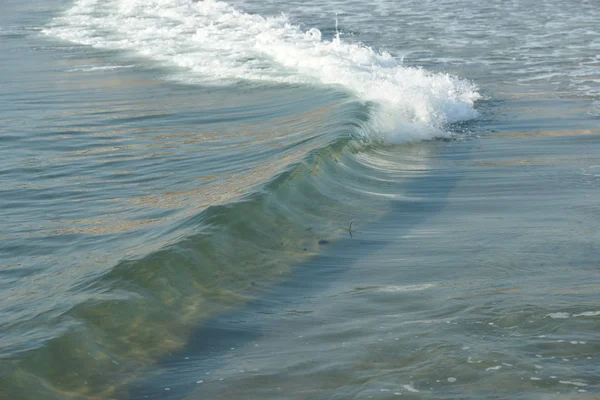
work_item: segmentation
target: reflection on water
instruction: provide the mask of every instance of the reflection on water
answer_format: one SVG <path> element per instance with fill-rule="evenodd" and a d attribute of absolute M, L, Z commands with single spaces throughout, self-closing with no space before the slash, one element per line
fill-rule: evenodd
<path fill-rule="evenodd" d="M 591 135 L 596 135 L 600 134 L 600 130 L 586 129 L 574 130 L 551 130 L 545 131 L 523 132 L 518 132 L 506 133 L 502 136 L 508 138 L 512 137 L 517 138 L 552 137 L 559 136 L 568 136 Z"/>

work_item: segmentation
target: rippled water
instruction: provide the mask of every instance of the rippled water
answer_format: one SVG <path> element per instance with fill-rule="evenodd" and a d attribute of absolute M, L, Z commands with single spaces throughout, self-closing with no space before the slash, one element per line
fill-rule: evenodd
<path fill-rule="evenodd" d="M 249 399 L 524 398 L 596 398 L 599 394 L 600 320 L 598 252 L 600 69 L 600 9 L 596 1 L 464 1 L 351 2 L 128 0 L 56 0 L 34 5 L 10 0 L 0 5 L 0 228 L 0 399 Z"/>

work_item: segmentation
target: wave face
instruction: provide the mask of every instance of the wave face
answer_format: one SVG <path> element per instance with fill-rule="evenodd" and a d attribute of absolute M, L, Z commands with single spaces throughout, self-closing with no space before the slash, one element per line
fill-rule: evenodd
<path fill-rule="evenodd" d="M 336 85 L 363 101 L 376 103 L 377 111 L 372 117 L 370 127 L 359 134 L 370 139 L 381 139 L 393 143 L 427 139 L 448 135 L 444 128 L 447 124 L 477 117 L 473 104 L 480 97 L 473 83 L 440 73 L 434 74 L 420 68 L 402 66 L 388 52 L 375 50 L 359 43 L 344 43 L 338 32 L 329 40 L 325 40 L 321 31 L 315 28 L 305 30 L 291 22 L 284 14 L 272 17 L 245 13 L 224 2 L 211 0 L 201 1 L 179 0 L 79 0 L 64 16 L 57 18 L 44 33 L 73 42 L 109 49 L 129 51 L 162 63 L 167 67 L 179 67 L 172 77 L 187 82 L 219 84 L 243 81 Z"/>
<path fill-rule="evenodd" d="M 31 92 L 48 100 L 40 107 L 56 107 L 50 118 L 32 122 L 31 135 L 44 138 L 29 144 L 31 171 L 39 175 L 37 186 L 23 191 L 21 181 L 12 182 L 14 202 L 24 197 L 20 219 L 35 221 L 35 226 L 23 234 L 20 224 L 11 225 L 7 236 L 13 246 L 15 263 L 24 272 L 17 291 L 0 301 L 10 311 L 6 331 L 11 339 L 2 344 L 0 355 L 9 361 L 0 365 L 0 391 L 14 398 L 128 398 L 128 388 L 140 377 L 152 372 L 153 364 L 184 347 L 193 331 L 206 320 L 248 303 L 264 289 L 281 282 L 296 266 L 322 253 L 325 245 L 348 235 L 352 227 L 378 220 L 390 210 L 392 202 L 404 201 L 403 184 L 420 178 L 427 170 L 427 144 L 388 145 L 449 136 L 449 124 L 477 117 L 474 104 L 480 97 L 474 84 L 450 75 L 402 65 L 389 53 L 343 40 L 336 27 L 330 34 L 293 24 L 286 15 L 266 16 L 246 13 L 224 2 L 172 0 L 79 0 L 41 31 L 52 40 L 60 39 L 60 46 L 48 47 L 61 55 L 60 72 Z M 19 172 L 22 161 L 18 157 L 5 162 Z M 148 69 L 159 70 L 162 86 Z M 85 46 L 64 45 L 63 40 Z"/>

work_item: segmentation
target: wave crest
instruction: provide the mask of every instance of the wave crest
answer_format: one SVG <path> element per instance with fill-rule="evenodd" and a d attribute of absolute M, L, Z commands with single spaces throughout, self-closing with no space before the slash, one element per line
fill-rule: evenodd
<path fill-rule="evenodd" d="M 64 15 L 55 19 L 50 27 L 44 30 L 46 34 L 82 44 L 104 48 L 131 51 L 163 63 L 168 67 L 181 68 L 176 74 L 178 80 L 196 83 L 224 84 L 243 80 L 297 84 L 314 84 L 335 85 L 351 93 L 361 100 L 374 103 L 371 128 L 363 131 L 368 133 L 366 139 L 380 139 L 393 143 L 426 139 L 448 135 L 444 128 L 446 124 L 478 117 L 474 105 L 480 97 L 473 83 L 442 73 L 432 73 L 420 68 L 402 66 L 388 52 L 375 50 L 362 44 L 342 42 L 338 33 L 330 40 L 324 40 L 321 32 L 315 28 L 304 30 L 293 24 L 285 14 L 271 17 L 245 13 L 224 2 L 213 0 L 197 1 L 183 0 L 113 0 L 101 3 L 93 0 L 79 0 Z"/>

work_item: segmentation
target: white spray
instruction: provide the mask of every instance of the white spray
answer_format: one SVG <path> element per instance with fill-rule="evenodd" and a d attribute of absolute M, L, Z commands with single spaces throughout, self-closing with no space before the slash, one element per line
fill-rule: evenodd
<path fill-rule="evenodd" d="M 329 85 L 333 85 L 351 93 L 361 100 L 374 104 L 377 111 L 372 117 L 372 130 L 385 140 L 392 142 L 419 140 L 446 135 L 444 127 L 449 123 L 477 117 L 474 103 L 479 97 L 477 89 L 472 83 L 444 74 L 434 74 L 419 68 L 402 67 L 388 52 L 381 52 L 360 44 L 342 42 L 336 18 L 336 34 L 331 41 L 323 39 L 320 30 L 313 28 L 305 31 L 290 22 L 285 15 L 269 17 L 245 13 L 224 2 L 213 0 L 196 1 L 184 0 L 77 0 L 70 10 L 54 20 L 44 33 L 74 42 L 104 48 L 131 51 L 162 63 L 167 67 L 182 67 L 185 72 L 177 76 L 182 80 L 215 84 L 226 84 L 242 80 Z"/>

